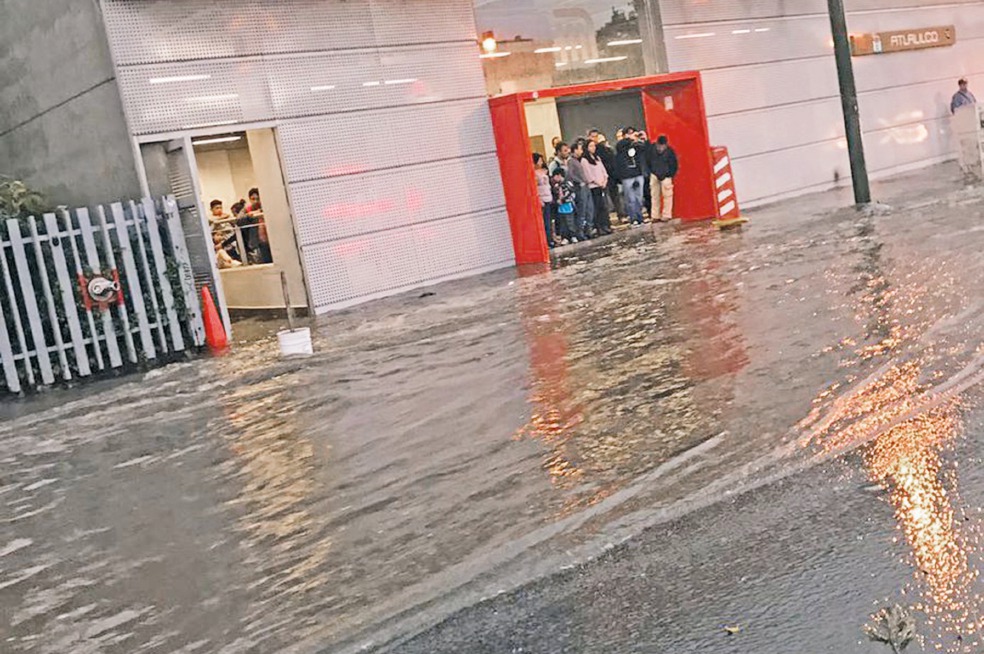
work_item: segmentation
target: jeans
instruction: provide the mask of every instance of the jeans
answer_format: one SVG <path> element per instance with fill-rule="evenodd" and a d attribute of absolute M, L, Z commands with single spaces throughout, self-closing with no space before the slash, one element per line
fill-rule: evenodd
<path fill-rule="evenodd" d="M 625 202 L 625 208 L 631 222 L 640 224 L 644 222 L 642 210 L 644 195 L 644 178 L 642 175 L 635 177 L 622 180 L 622 185 Z"/>
<path fill-rule="evenodd" d="M 594 208 L 591 190 L 585 183 L 577 187 L 576 206 L 576 235 L 579 240 L 584 239 L 589 233 L 594 220 Z"/>
<path fill-rule="evenodd" d="M 552 211 L 553 207 L 551 202 L 541 203 L 543 221 L 548 245 L 552 247 L 555 243 L 554 241 L 552 219 Z"/>

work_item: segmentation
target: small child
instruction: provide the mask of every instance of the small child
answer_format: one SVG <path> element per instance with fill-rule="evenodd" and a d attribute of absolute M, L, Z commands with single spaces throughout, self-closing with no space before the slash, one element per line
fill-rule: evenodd
<path fill-rule="evenodd" d="M 551 186 L 554 199 L 554 203 L 557 208 L 559 231 L 565 242 L 567 241 L 576 242 L 575 213 L 576 189 L 572 181 L 566 179 L 566 174 L 563 168 L 557 167 L 551 175 Z"/>

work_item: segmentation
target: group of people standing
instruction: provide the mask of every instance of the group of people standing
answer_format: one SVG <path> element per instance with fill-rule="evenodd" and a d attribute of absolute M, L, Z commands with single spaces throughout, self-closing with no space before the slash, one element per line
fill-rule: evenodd
<path fill-rule="evenodd" d="M 555 157 L 548 163 L 540 153 L 532 154 L 547 241 L 550 248 L 577 242 L 612 233 L 611 212 L 623 216 L 635 227 L 645 223 L 644 207 L 652 217 L 658 213 L 662 221 L 671 221 L 673 213 L 673 180 L 679 167 L 676 156 L 665 135 L 650 143 L 644 132 L 629 127 L 618 131 L 615 150 L 610 147 L 604 134 L 596 129 L 590 130 L 586 137 L 577 139 L 571 144 L 554 139 Z"/>

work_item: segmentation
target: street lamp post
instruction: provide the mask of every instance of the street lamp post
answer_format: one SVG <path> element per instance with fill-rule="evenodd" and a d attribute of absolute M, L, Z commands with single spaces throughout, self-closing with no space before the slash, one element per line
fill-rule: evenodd
<path fill-rule="evenodd" d="M 835 57 L 838 73 L 838 77 L 852 177 L 855 202 L 859 205 L 869 204 L 871 200 L 870 188 L 865 159 L 857 95 L 843 0 L 828 0 L 829 15 L 834 44 Z"/>

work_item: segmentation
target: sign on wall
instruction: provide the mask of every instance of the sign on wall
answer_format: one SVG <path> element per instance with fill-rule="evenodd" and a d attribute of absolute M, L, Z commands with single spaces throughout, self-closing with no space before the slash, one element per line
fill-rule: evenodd
<path fill-rule="evenodd" d="M 859 56 L 881 54 L 929 48 L 951 46 L 956 43 L 956 36 L 955 25 L 943 26 L 855 35 L 850 36 L 852 55 Z"/>

